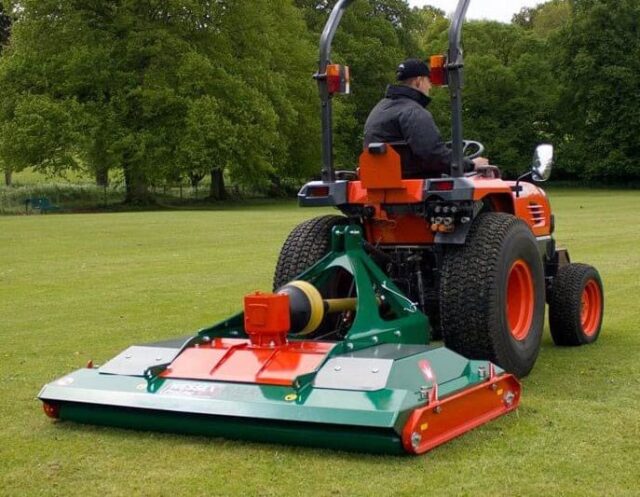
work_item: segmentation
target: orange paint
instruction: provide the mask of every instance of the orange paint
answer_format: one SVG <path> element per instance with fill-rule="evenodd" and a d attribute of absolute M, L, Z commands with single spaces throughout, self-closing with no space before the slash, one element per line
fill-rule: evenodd
<path fill-rule="evenodd" d="M 222 381 L 290 386 L 297 376 L 312 372 L 318 368 L 334 345 L 320 342 L 291 342 L 284 345 L 271 347 L 255 345 L 248 339 L 218 339 L 210 343 L 185 349 L 159 377 L 165 378 Z"/>
<path fill-rule="evenodd" d="M 401 168 L 401 160 L 399 155 L 391 146 L 387 146 L 384 154 L 373 154 L 368 151 L 363 152 L 360 157 L 359 164 L 360 178 L 363 188 L 368 190 L 373 189 L 380 189 L 385 190 L 403 188 L 403 184 Z"/>
<path fill-rule="evenodd" d="M 598 330 L 601 319 L 602 309 L 602 293 L 600 288 L 595 280 L 589 280 L 584 289 L 581 298 L 581 324 L 584 334 L 590 337 L 594 336 Z"/>
<path fill-rule="evenodd" d="M 512 213 L 527 223 L 531 228 L 535 236 L 546 236 L 551 234 L 551 207 L 544 191 L 535 185 L 527 182 L 522 182 L 518 185 L 521 189 L 519 196 L 511 189 L 516 187 L 516 182 L 478 176 L 470 177 L 474 184 L 474 200 L 488 200 L 495 211 Z"/>
<path fill-rule="evenodd" d="M 534 310 L 534 285 L 531 270 L 526 262 L 519 258 L 512 266 L 509 272 L 507 280 L 507 307 L 506 311 L 511 334 L 516 340 L 520 341 L 524 340 L 528 336 L 533 318 Z"/>
<path fill-rule="evenodd" d="M 245 330 L 251 340 L 252 344 L 257 345 L 269 346 L 270 344 L 277 345 L 282 345 L 286 343 L 287 339 L 287 335 L 290 329 L 290 315 L 289 296 L 285 294 L 269 294 L 258 292 L 244 297 L 244 314 Z"/>
<path fill-rule="evenodd" d="M 521 387 L 516 378 L 509 374 L 505 374 L 491 378 L 480 384 L 440 400 L 430 401 L 426 406 L 414 410 L 411 414 L 403 429 L 402 439 L 405 450 L 410 453 L 421 454 L 426 452 L 489 421 L 516 409 L 519 405 L 521 394 Z"/>

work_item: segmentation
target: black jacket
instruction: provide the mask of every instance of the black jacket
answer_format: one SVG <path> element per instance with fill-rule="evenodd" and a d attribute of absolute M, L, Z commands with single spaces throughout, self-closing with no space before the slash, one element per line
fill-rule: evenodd
<path fill-rule="evenodd" d="M 444 143 L 431 114 L 425 107 L 431 102 L 430 97 L 415 89 L 405 86 L 396 86 L 392 85 L 387 88 L 386 97 L 378 103 L 371 112 L 365 124 L 364 139 L 365 150 L 370 143 L 388 143 L 407 142 L 407 147 L 394 147 L 399 151 L 402 158 L 403 177 L 407 178 L 426 177 L 438 177 L 443 174 L 450 174 L 452 152 Z M 467 172 L 473 170 L 473 162 L 465 160 L 464 168 Z"/>

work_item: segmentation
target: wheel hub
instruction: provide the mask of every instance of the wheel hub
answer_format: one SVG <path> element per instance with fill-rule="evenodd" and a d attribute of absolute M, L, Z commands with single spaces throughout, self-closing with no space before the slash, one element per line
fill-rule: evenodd
<path fill-rule="evenodd" d="M 597 331 L 600 320 L 602 301 L 602 297 L 600 289 L 597 283 L 593 280 L 589 280 L 583 291 L 581 299 L 581 325 L 585 334 L 588 336 L 593 336 Z"/>
<path fill-rule="evenodd" d="M 524 260 L 518 259 L 512 266 L 509 272 L 507 280 L 507 316 L 509 327 L 511 334 L 516 340 L 521 341 L 525 339 L 529 334 L 533 318 L 534 310 L 534 287 L 533 278 L 530 267 Z"/>

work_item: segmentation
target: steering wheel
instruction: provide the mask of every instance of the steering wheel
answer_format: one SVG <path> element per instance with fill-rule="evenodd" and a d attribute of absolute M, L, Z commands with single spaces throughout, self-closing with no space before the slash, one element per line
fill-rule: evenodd
<path fill-rule="evenodd" d="M 480 157 L 484 154 L 485 150 L 485 146 L 481 143 L 477 141 L 471 140 L 463 140 L 463 154 L 465 158 L 472 160 L 476 158 Z M 452 142 L 451 141 L 444 143 L 448 148 L 452 148 Z M 475 152 L 469 153 L 470 149 L 472 152 L 475 148 Z"/>

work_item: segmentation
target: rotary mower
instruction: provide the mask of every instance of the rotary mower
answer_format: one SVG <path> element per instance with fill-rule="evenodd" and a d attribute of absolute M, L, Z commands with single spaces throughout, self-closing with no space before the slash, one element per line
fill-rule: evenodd
<path fill-rule="evenodd" d="M 547 300 L 552 336 L 557 345 L 583 345 L 597 340 L 603 317 L 603 287 L 597 271 L 590 266 L 570 263 L 568 251 L 557 248 L 553 236 L 554 221 L 545 192 L 524 178 L 547 180 L 554 156 L 551 145 L 541 145 L 536 152 L 532 170 L 516 182 L 502 180 L 499 169 L 492 166 L 464 175 L 462 165 L 465 151 L 473 147 L 479 156 L 482 144 L 462 140 L 462 69 L 461 31 L 469 0 L 460 1 L 451 25 L 449 54 L 431 58 L 433 83 L 448 84 L 452 95 L 453 161 L 449 176 L 406 180 L 402 175 L 402 144 L 372 144 L 363 152 L 357 172 L 333 170 L 331 101 L 335 94 L 349 92 L 349 68 L 330 63 L 331 44 L 341 18 L 352 0 L 338 0 L 322 34 L 318 80 L 322 103 L 323 141 L 322 180 L 306 184 L 298 194 L 301 206 L 335 206 L 342 215 L 316 217 L 296 227 L 284 243 L 276 268 L 273 293 L 255 293 L 245 296 L 243 312 L 186 338 L 131 347 L 99 367 L 90 364 L 44 386 L 39 395 L 48 416 L 76 422 L 383 453 L 423 453 L 482 424 L 516 409 L 522 396 L 518 378 L 530 373 L 539 352 Z M 434 336 L 443 338 L 444 347 L 429 344 Z"/>

